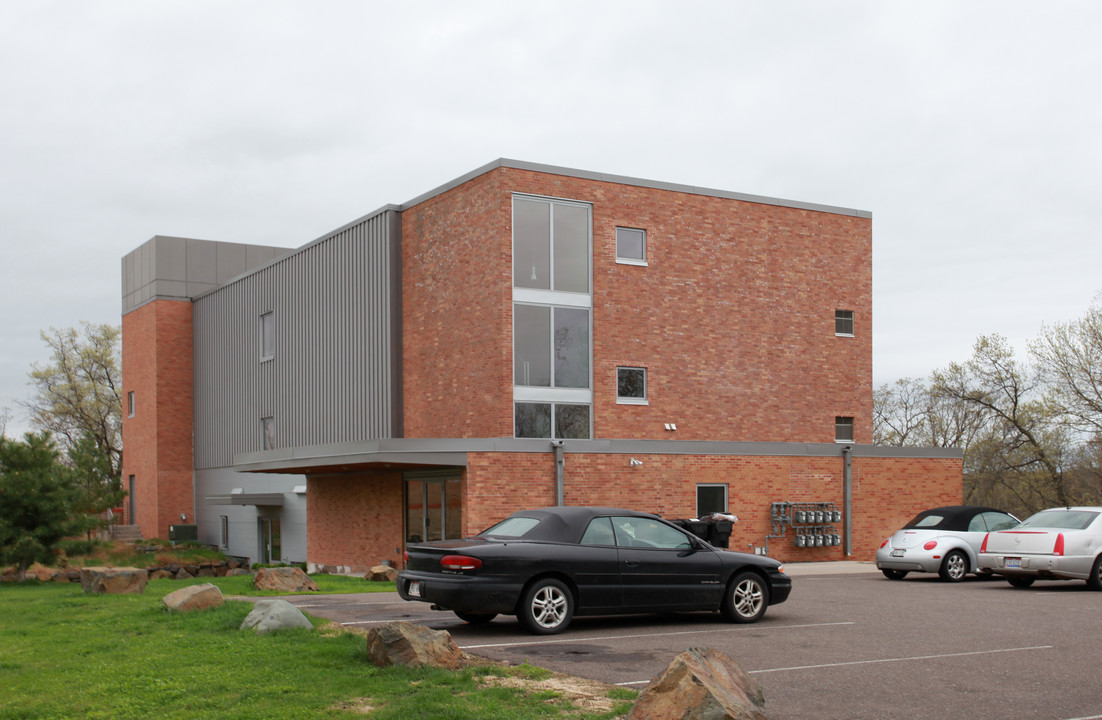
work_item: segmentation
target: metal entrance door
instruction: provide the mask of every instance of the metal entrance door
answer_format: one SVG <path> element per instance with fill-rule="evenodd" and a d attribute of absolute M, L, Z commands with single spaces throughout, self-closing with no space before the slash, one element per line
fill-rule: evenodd
<path fill-rule="evenodd" d="M 260 517 L 258 521 L 258 537 L 260 549 L 259 562 L 263 564 L 280 563 L 282 559 L 280 527 L 279 517 L 271 518 Z"/>
<path fill-rule="evenodd" d="M 459 538 L 462 532 L 461 513 L 461 482 L 459 478 L 430 478 L 416 479 L 407 477 L 406 488 L 406 542 L 410 543 Z"/>

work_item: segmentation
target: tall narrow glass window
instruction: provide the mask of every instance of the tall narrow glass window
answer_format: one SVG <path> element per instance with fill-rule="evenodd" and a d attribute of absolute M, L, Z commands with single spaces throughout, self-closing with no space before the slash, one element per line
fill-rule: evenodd
<path fill-rule="evenodd" d="M 514 279 L 514 287 L 540 289 L 550 289 L 550 213 L 551 207 L 549 202 L 527 200 L 518 198 L 514 200 L 514 245 L 513 249 Z"/>
<path fill-rule="evenodd" d="M 274 313 L 270 312 L 260 315 L 260 338 L 261 360 L 274 358 L 275 346 L 275 328 Z"/>
<path fill-rule="evenodd" d="M 513 198 L 513 296 L 514 436 L 591 438 L 592 416 L 592 299 L 591 288 L 592 208 L 588 203 L 518 195 Z"/>

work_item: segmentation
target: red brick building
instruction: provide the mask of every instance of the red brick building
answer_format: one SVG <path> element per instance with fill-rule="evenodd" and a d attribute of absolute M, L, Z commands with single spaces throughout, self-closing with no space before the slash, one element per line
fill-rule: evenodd
<path fill-rule="evenodd" d="M 385 559 L 398 564 L 404 541 L 472 534 L 516 509 L 561 503 L 624 506 L 684 519 L 719 510 L 739 516 L 729 545 L 792 560 L 871 558 L 881 538 L 919 509 L 961 501 L 960 452 L 874 447 L 872 441 L 871 216 L 865 212 L 500 160 L 401 206 L 387 206 L 295 250 L 157 237 L 124 259 L 123 379 L 135 412 L 124 421 L 125 473 L 132 481 L 133 513 L 146 535 L 165 535 L 177 523 L 196 524 L 200 540 L 256 561 L 285 560 L 357 571 Z"/>

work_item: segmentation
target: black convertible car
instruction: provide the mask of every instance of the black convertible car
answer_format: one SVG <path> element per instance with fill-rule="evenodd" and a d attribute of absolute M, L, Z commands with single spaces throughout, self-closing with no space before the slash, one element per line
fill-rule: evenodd
<path fill-rule="evenodd" d="M 729 622 L 752 623 L 764 616 L 767 606 L 786 601 L 792 586 L 779 561 L 766 557 L 715 548 L 689 532 L 652 514 L 614 508 L 556 507 L 518 512 L 473 538 L 408 545 L 404 570 L 399 573 L 397 589 L 403 599 L 433 603 L 437 609 L 453 611 L 459 618 L 472 623 L 488 622 L 499 614 L 513 614 L 533 634 L 553 634 L 566 630 L 574 615 L 604 615 L 658 613 L 678 611 L 720 611 Z"/>

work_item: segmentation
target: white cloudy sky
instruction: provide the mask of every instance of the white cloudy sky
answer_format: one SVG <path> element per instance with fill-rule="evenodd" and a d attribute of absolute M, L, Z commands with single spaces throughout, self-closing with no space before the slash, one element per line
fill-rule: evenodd
<path fill-rule="evenodd" d="M 1102 168 L 1102 4 L 1091 2 L 672 1 L 668 2 L 307 2 L 0 0 L 0 309 L 0 405 L 16 413 L 8 433 L 25 430 L 18 401 L 26 398 L 30 363 L 46 359 L 40 329 L 120 320 L 120 257 L 155 234 L 297 246 L 387 203 L 401 203 L 499 157 L 867 210 L 874 214 L 874 383 L 921 375 L 967 357 L 978 335 L 1001 332 L 1020 348 L 1047 323 L 1079 318 L 1102 290 L 1100 175 Z"/>

